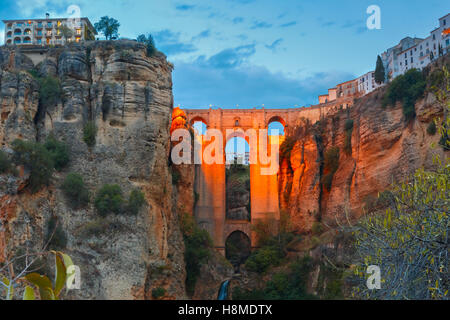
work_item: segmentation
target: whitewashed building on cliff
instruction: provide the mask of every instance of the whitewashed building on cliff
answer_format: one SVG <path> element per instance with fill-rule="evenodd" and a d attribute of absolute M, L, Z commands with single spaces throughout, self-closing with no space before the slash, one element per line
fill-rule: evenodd
<path fill-rule="evenodd" d="M 439 19 L 439 26 L 430 32 L 430 35 L 424 39 L 407 37 L 401 40 L 399 44 L 387 50 L 381 55 L 385 69 L 387 80 L 391 80 L 413 68 L 421 70 L 440 56 L 444 55 L 450 51 L 450 14 L 447 14 Z"/>

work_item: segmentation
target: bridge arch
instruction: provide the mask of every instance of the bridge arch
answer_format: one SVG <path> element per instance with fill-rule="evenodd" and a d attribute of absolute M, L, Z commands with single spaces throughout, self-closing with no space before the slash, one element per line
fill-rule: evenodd
<path fill-rule="evenodd" d="M 240 230 L 236 230 L 231 233 L 227 236 L 225 243 L 225 257 L 237 268 L 247 260 L 251 253 L 251 238 L 244 232 Z"/>

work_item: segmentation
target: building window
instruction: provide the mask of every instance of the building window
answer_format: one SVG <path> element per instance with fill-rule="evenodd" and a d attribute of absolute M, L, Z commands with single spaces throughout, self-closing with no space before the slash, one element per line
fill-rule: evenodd
<path fill-rule="evenodd" d="M 446 23 L 446 19 L 443 20 L 443 24 L 445 27 Z"/>
<path fill-rule="evenodd" d="M 411 65 L 413 62 L 413 57 L 411 57 Z"/>
<path fill-rule="evenodd" d="M 434 33 L 433 36 L 433 40 L 436 40 L 436 37 Z"/>
<path fill-rule="evenodd" d="M 405 66 L 409 65 L 408 64 L 408 60 L 405 60 Z"/>

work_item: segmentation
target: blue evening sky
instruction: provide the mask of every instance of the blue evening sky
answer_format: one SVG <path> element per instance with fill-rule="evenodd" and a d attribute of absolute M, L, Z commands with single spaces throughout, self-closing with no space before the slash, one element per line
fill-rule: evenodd
<path fill-rule="evenodd" d="M 244 108 L 261 107 L 272 108 L 300 106 L 317 103 L 317 95 L 325 93 L 328 88 L 374 69 L 377 54 L 394 45 L 405 36 L 427 37 L 432 29 L 438 26 L 438 19 L 450 11 L 450 2 L 443 0 L 417 1 L 413 0 L 194 0 L 0 0 L 0 18 L 5 19 L 44 17 L 46 12 L 50 12 L 52 17 L 68 17 L 67 8 L 74 3 L 81 8 L 81 16 L 90 18 L 94 24 L 104 14 L 118 19 L 121 24 L 120 37 L 134 38 L 140 33 L 152 33 L 158 47 L 176 67 L 173 74 L 175 105 L 189 108 L 216 107 L 235 107 Z M 367 30 L 367 7 L 374 4 L 381 8 L 381 30 Z M 3 23 L 0 30 L 0 43 L 4 42 Z"/>

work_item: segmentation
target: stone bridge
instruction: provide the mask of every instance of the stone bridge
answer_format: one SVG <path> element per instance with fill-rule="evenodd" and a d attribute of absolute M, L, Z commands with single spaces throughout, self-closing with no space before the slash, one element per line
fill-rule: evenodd
<path fill-rule="evenodd" d="M 266 221 L 271 218 L 279 221 L 278 175 L 261 175 L 261 164 L 250 164 L 250 185 L 251 221 L 226 220 L 226 167 L 224 159 L 223 164 L 203 164 L 196 167 L 196 175 L 195 190 L 199 196 L 195 210 L 195 217 L 199 225 L 211 234 L 215 248 L 224 253 L 227 238 L 233 233 L 237 231 L 243 232 L 250 239 L 252 248 L 256 243 L 256 235 L 250 227 L 260 221 Z M 320 119 L 327 110 L 320 105 L 307 108 L 280 109 L 184 109 L 190 126 L 197 122 L 204 122 L 208 129 L 217 129 L 222 132 L 224 139 L 224 149 L 227 142 L 237 134 L 227 135 L 227 130 L 267 129 L 271 122 L 279 122 L 285 126 L 285 133 L 289 133 L 294 128 L 302 123 L 302 118 L 307 119 L 314 123 Z M 281 142 L 285 137 L 280 137 Z"/>

